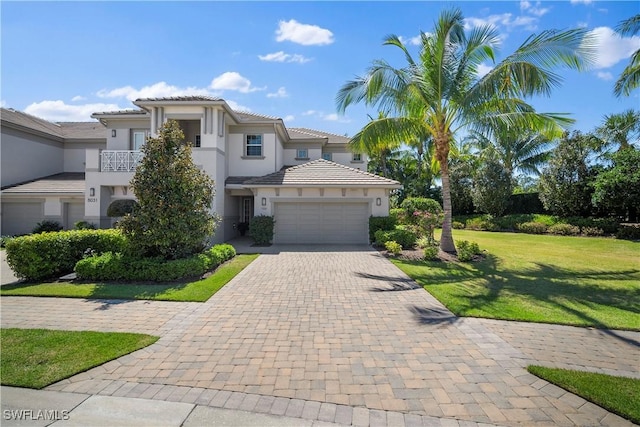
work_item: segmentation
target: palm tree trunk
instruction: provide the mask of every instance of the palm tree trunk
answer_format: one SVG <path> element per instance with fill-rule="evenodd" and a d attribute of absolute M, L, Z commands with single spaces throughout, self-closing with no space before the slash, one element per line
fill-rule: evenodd
<path fill-rule="evenodd" d="M 442 184 L 442 192 L 443 202 L 444 218 L 440 243 L 440 247 L 442 251 L 453 254 L 457 254 L 452 234 L 452 209 L 450 187 L 450 182 L 448 164 L 446 158 L 444 161 L 440 161 L 441 176 Z"/>

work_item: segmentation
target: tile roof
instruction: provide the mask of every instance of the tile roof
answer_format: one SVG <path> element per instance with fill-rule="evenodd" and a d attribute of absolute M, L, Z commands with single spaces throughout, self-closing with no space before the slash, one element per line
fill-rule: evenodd
<path fill-rule="evenodd" d="M 328 187 L 349 186 L 373 186 L 389 188 L 400 188 L 400 183 L 396 181 L 336 163 L 322 159 L 318 159 L 301 165 L 295 166 L 261 177 L 251 179 L 244 182 L 244 185 L 248 187 L 257 186 L 269 186 L 273 185 L 294 186 L 324 186 Z"/>
<path fill-rule="evenodd" d="M 58 123 L 65 139 L 106 139 L 105 127 L 99 122 L 95 121 L 96 122 L 62 122 Z"/>
<path fill-rule="evenodd" d="M 122 110 L 106 111 L 100 112 L 96 112 L 91 115 L 129 115 L 127 114 L 134 115 L 145 115 L 150 114 L 146 111 L 141 109 L 126 109 Z"/>
<path fill-rule="evenodd" d="M 196 101 L 194 102 L 201 101 L 223 101 L 223 99 L 218 97 L 214 97 L 202 95 L 198 95 L 194 96 L 181 96 L 165 97 L 143 98 L 138 98 L 133 102 L 146 102 L 167 101 Z"/>
<path fill-rule="evenodd" d="M 225 181 L 226 186 L 227 185 L 240 185 L 249 180 L 256 178 L 255 176 L 229 176 Z"/>
<path fill-rule="evenodd" d="M 3 122 L 12 124 L 27 128 L 61 138 L 63 137 L 60 126 L 59 125 L 23 112 L 12 109 L 0 108 L 0 117 Z"/>
<path fill-rule="evenodd" d="M 85 173 L 69 173 L 67 172 L 53 175 L 27 182 L 18 184 L 2 189 L 2 194 L 57 194 L 61 193 L 72 194 L 84 194 L 85 190 Z"/>
<path fill-rule="evenodd" d="M 280 120 L 280 118 L 275 116 L 272 116 L 261 114 L 246 111 L 242 111 L 234 110 L 235 113 L 241 118 L 245 120 L 251 121 L 252 120 Z"/>
<path fill-rule="evenodd" d="M 322 131 L 305 128 L 288 128 L 289 135 L 293 139 L 318 138 L 326 138 L 329 144 L 348 144 L 351 138 L 346 136 L 331 133 Z"/>

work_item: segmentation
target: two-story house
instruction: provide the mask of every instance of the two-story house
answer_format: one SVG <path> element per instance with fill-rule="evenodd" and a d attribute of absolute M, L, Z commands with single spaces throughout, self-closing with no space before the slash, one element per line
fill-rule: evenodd
<path fill-rule="evenodd" d="M 348 146 L 349 138 L 315 130 L 286 127 L 282 119 L 232 110 L 223 99 L 195 96 L 141 99 L 134 102 L 137 109 L 95 113 L 91 116 L 100 122 L 74 123 L 52 123 L 12 110 L 2 110 L 2 234 L 25 234 L 42 218 L 57 220 L 70 229 L 75 221 L 81 219 L 106 227 L 112 226 L 113 218 L 107 217 L 107 209 L 114 200 L 135 197 L 129 184 L 142 154 L 140 150 L 148 136 L 155 137 L 161 125 L 168 120 L 177 120 L 191 144 L 194 163 L 214 179 L 217 188 L 212 208 L 222 220 L 212 241 L 226 241 L 238 236 L 238 224 L 247 222 L 255 215 L 273 215 L 276 221 L 274 243 L 368 243 L 368 217 L 388 215 L 390 191 L 400 186 L 398 182 L 367 173 L 367 159 L 364 153 L 352 153 Z"/>

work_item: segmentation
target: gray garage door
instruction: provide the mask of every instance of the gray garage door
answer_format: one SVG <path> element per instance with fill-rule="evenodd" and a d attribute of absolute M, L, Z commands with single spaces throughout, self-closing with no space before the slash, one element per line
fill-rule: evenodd
<path fill-rule="evenodd" d="M 0 231 L 2 235 L 17 235 L 30 233 L 37 223 L 43 220 L 44 216 L 44 208 L 42 202 L 23 202 L 17 203 L 3 202 L 1 207 L 2 211 L 2 230 Z"/>
<path fill-rule="evenodd" d="M 299 202 L 293 203 L 281 202 L 275 204 L 275 229 L 274 242 L 282 244 L 368 244 L 368 203 L 311 203 Z"/>
<path fill-rule="evenodd" d="M 76 222 L 84 220 L 85 206 L 83 202 L 78 203 L 77 202 L 73 203 L 66 203 L 66 220 L 65 229 L 73 229 Z"/>

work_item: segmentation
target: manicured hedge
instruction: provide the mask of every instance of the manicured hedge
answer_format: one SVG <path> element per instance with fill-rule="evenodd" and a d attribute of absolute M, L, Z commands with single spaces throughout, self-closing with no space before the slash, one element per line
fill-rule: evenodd
<path fill-rule="evenodd" d="M 417 239 L 416 234 L 411 231 L 402 229 L 397 229 L 388 231 L 382 230 L 378 230 L 375 234 L 375 240 L 376 244 L 384 246 L 388 241 L 394 241 L 398 243 L 405 249 L 410 249 L 414 247 L 416 243 Z"/>
<path fill-rule="evenodd" d="M 161 258 L 137 258 L 130 255 L 124 255 L 120 253 L 110 252 L 85 258 L 77 262 L 75 270 L 79 279 L 101 281 L 154 281 L 161 282 L 178 280 L 187 277 L 200 276 L 235 256 L 236 252 L 232 245 L 225 244 L 217 245 L 202 253 L 186 258 L 174 260 L 165 260 Z"/>
<path fill-rule="evenodd" d="M 77 261 L 83 258 L 87 251 L 92 251 L 96 253 L 101 253 L 110 251 L 119 252 L 125 250 L 126 240 L 119 230 L 108 229 L 106 230 L 74 230 L 36 234 L 13 238 L 6 243 L 7 261 L 17 277 L 29 280 L 39 280 L 59 277 L 72 272 Z"/>

